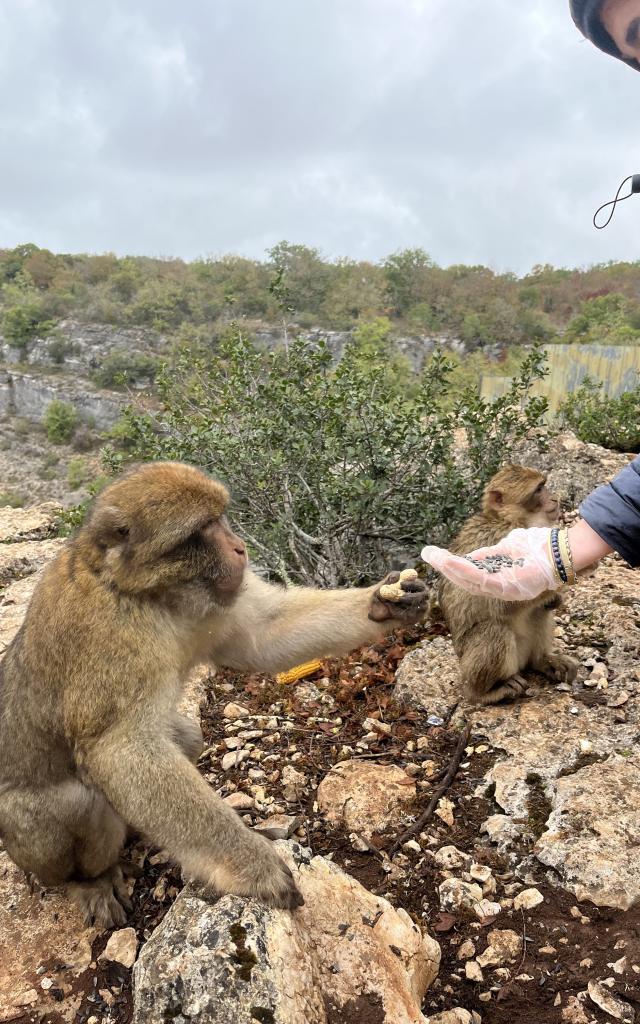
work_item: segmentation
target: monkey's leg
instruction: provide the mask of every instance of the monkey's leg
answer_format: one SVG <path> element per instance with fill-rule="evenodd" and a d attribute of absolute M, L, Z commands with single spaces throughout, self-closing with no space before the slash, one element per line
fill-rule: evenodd
<path fill-rule="evenodd" d="M 136 719 L 115 735 L 104 734 L 86 754 L 86 763 L 91 776 L 125 820 L 181 864 L 186 874 L 199 879 L 219 891 L 261 898 L 274 907 L 293 909 L 303 902 L 290 870 L 277 854 L 269 840 L 246 828 L 239 816 L 218 797 L 171 740 L 163 738 L 152 725 L 144 732 Z"/>
<path fill-rule="evenodd" d="M 126 831 L 124 823 L 99 791 L 82 783 L 79 779 L 71 776 L 60 782 L 40 789 L 13 789 L 4 794 L 0 800 L 0 828 L 9 856 L 28 874 L 33 874 L 46 886 L 66 885 L 69 893 L 81 906 L 88 924 L 95 922 L 105 927 L 124 923 L 126 916 L 124 907 L 128 902 L 118 862 Z"/>
<path fill-rule="evenodd" d="M 579 663 L 569 655 L 553 652 L 555 619 L 553 613 L 546 609 L 540 609 L 535 619 L 532 619 L 533 632 L 531 648 L 528 662 L 534 670 L 558 682 L 572 682 L 576 677 Z"/>
<path fill-rule="evenodd" d="M 201 729 L 197 722 L 191 719 L 176 713 L 172 721 L 171 729 L 173 738 L 176 743 L 183 751 L 187 757 L 193 764 L 197 764 L 199 758 L 204 748 L 203 738 Z"/>
<path fill-rule="evenodd" d="M 459 649 L 460 666 L 466 695 L 470 700 L 483 705 L 492 705 L 504 699 L 513 699 L 525 693 L 527 682 L 518 674 L 522 666 L 516 635 L 507 624 L 499 622 L 484 622 L 474 627 L 465 634 Z"/>
<path fill-rule="evenodd" d="M 531 662 L 532 667 L 537 671 L 555 681 L 563 683 L 571 683 L 576 677 L 579 665 L 578 661 L 569 655 L 553 652 L 546 654 L 541 654 Z"/>

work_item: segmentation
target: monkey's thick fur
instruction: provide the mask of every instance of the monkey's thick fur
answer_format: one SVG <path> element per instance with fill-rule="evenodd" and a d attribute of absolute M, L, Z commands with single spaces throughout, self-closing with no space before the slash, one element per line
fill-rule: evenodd
<path fill-rule="evenodd" d="M 465 695 L 476 703 L 486 705 L 521 695 L 528 685 L 519 673 L 529 667 L 560 682 L 574 679 L 578 664 L 570 656 L 553 653 L 555 610 L 562 601 L 555 592 L 547 592 L 528 602 L 509 602 L 473 595 L 445 580 L 440 587 L 439 602 L 450 631 L 454 648 L 459 659 Z M 482 510 L 467 522 L 449 548 L 456 554 L 467 554 L 479 548 L 495 544 L 514 528 L 553 525 L 557 520 L 558 502 L 546 489 L 546 478 L 536 470 L 516 465 L 509 465 L 500 470 L 485 488 Z"/>
<path fill-rule="evenodd" d="M 129 472 L 105 489 L 84 526 L 45 571 L 35 591 L 24 622 L 0 665 L 0 835 L 12 860 L 47 886 L 67 885 L 90 919 L 104 926 L 124 923 L 127 900 L 118 860 L 128 827 L 135 829 L 169 852 L 187 873 L 219 891 L 258 896 L 276 907 L 294 908 L 302 901 L 291 875 L 268 840 L 245 827 L 238 815 L 215 794 L 194 767 L 203 745 L 199 727 L 175 711 L 192 666 L 206 661 L 242 670 L 274 673 L 314 657 L 345 653 L 423 615 L 427 597 L 424 583 L 412 581 L 400 606 L 380 600 L 377 587 L 326 592 L 268 585 L 246 569 L 246 551 L 223 517 L 229 496 L 221 485 L 194 468 L 176 463 L 151 463 Z"/>

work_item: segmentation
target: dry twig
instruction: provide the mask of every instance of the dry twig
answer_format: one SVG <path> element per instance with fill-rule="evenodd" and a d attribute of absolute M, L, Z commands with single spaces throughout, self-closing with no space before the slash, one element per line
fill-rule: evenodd
<path fill-rule="evenodd" d="M 391 857 L 396 853 L 403 843 L 419 832 L 432 816 L 441 798 L 451 785 L 456 775 L 466 747 L 468 745 L 471 733 L 471 726 L 467 725 L 461 734 L 455 751 L 443 781 L 432 796 L 426 809 L 416 822 L 397 839 L 390 852 Z"/>

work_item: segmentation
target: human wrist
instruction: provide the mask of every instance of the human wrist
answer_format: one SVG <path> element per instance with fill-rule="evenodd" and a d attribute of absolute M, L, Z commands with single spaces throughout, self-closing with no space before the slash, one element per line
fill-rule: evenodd
<path fill-rule="evenodd" d="M 589 525 L 585 520 L 580 520 L 574 525 L 568 529 L 568 538 L 574 567 L 577 572 L 596 563 L 613 551 L 612 547 L 605 542 Z"/>

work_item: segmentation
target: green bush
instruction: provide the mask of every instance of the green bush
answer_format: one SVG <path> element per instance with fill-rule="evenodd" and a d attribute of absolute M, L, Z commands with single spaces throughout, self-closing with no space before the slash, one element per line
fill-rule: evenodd
<path fill-rule="evenodd" d="M 158 362 L 154 357 L 141 354 L 129 353 L 125 350 L 113 350 L 103 361 L 100 367 L 92 374 L 92 378 L 99 387 L 118 389 L 143 381 L 153 383 L 158 367 Z"/>
<path fill-rule="evenodd" d="M 5 310 L 2 316 L 2 330 L 4 337 L 8 344 L 22 351 L 26 351 L 30 342 L 38 336 L 48 333 L 55 323 L 44 315 L 41 303 L 27 301 L 22 304 L 13 306 Z"/>
<path fill-rule="evenodd" d="M 52 443 L 57 444 L 67 443 L 71 440 L 79 420 L 79 414 L 73 405 L 59 400 L 54 400 L 48 405 L 44 419 L 44 424 L 48 440 Z"/>
<path fill-rule="evenodd" d="M 610 449 L 626 452 L 640 452 L 640 380 L 634 389 L 614 398 L 609 398 L 603 392 L 603 384 L 586 377 L 579 388 L 567 397 L 559 412 L 561 422 L 572 429 L 582 441 L 594 443 Z"/>
<path fill-rule="evenodd" d="M 86 463 L 85 459 L 80 456 L 76 456 L 70 460 L 67 471 L 67 481 L 71 490 L 77 490 L 88 482 L 91 476 L 90 471 Z"/>
<path fill-rule="evenodd" d="M 380 578 L 396 555 L 415 558 L 425 542 L 446 542 L 478 501 L 486 481 L 530 428 L 538 424 L 547 404 L 541 399 L 527 399 L 529 387 L 544 372 L 541 352 L 533 349 L 507 395 L 489 404 L 472 389 L 451 391 L 451 364 L 439 354 L 405 392 L 391 372 L 383 348 L 380 353 L 367 335 L 362 348 L 356 340 L 348 345 L 337 367 L 327 346 L 293 339 L 285 351 L 259 352 L 235 328 L 222 339 L 217 355 L 205 362 L 183 354 L 175 366 L 159 375 L 158 388 L 165 410 L 157 417 L 130 407 L 118 432 L 125 435 L 129 452 L 110 450 L 106 461 L 115 471 L 130 457 L 179 459 L 205 468 L 227 482 L 233 495 L 233 516 L 258 562 L 280 580 L 334 586 Z M 458 429 L 465 428 L 469 445 L 460 451 Z"/>

